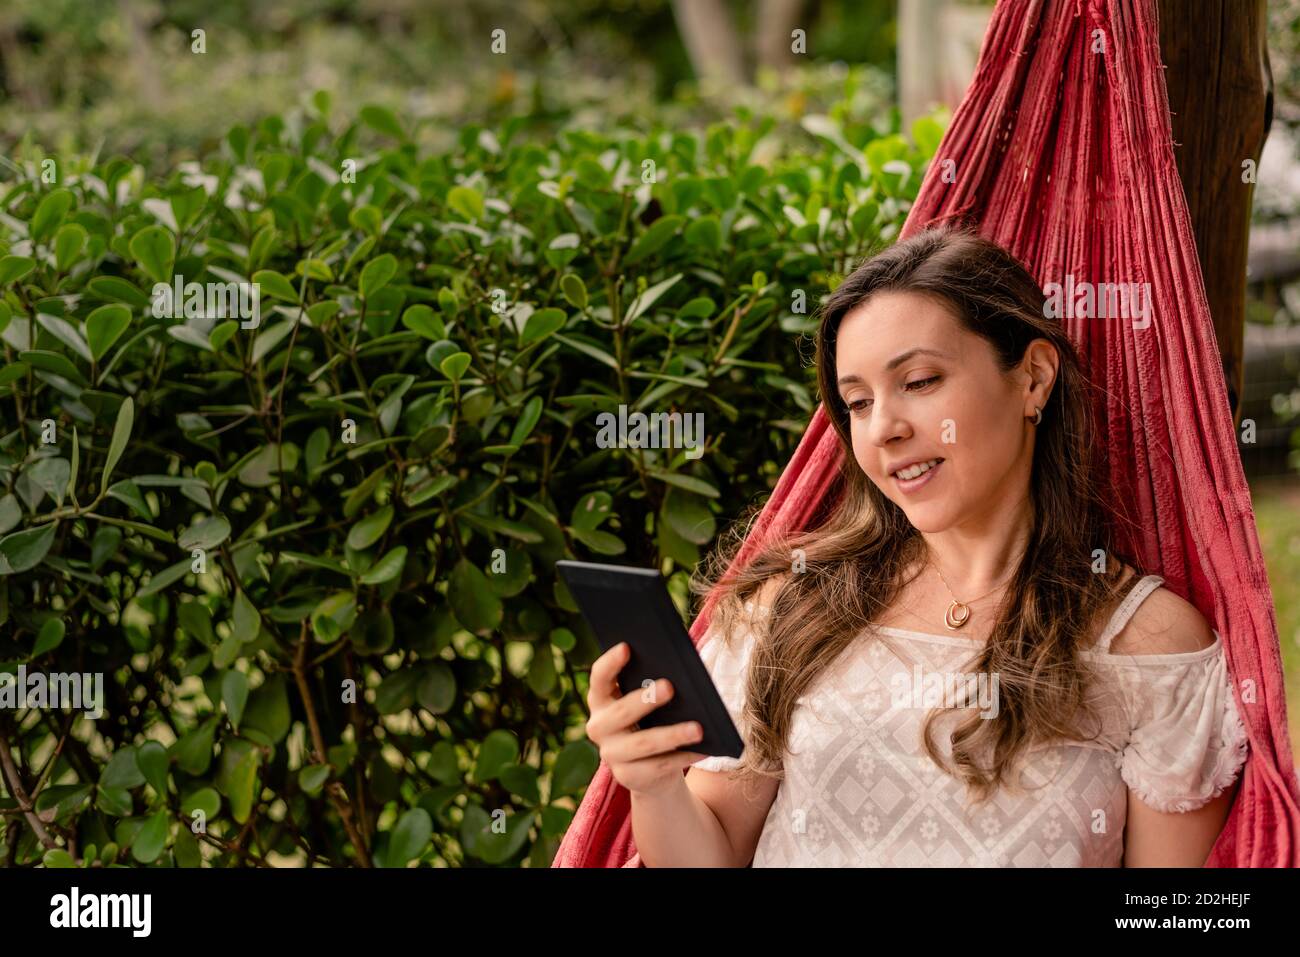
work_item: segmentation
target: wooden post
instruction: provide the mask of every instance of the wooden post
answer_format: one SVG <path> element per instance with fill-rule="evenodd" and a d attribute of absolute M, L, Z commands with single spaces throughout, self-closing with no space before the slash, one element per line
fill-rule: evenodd
<path fill-rule="evenodd" d="M 1239 416 L 1243 368 L 1246 267 L 1255 171 L 1271 121 L 1273 90 L 1266 40 L 1266 0 L 1158 0 L 1162 54 L 1166 69 L 1176 161 L 1189 206 L 1201 266 L 1235 421 Z"/>

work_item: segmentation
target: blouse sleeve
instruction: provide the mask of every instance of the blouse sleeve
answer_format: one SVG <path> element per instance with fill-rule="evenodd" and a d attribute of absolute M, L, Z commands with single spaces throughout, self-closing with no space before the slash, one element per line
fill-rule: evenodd
<path fill-rule="evenodd" d="M 1121 778 L 1146 805 L 1163 812 L 1185 812 L 1199 808 L 1219 795 L 1235 781 L 1247 757 L 1248 738 L 1235 701 L 1221 640 L 1204 652 L 1131 657 L 1124 683 L 1130 730 L 1129 740 L 1120 757 Z"/>
<path fill-rule="evenodd" d="M 745 688 L 749 661 L 755 641 L 755 631 L 751 623 L 755 608 L 753 602 L 746 602 L 745 610 L 752 618 L 737 620 L 729 642 L 712 629 L 702 638 L 699 653 L 726 707 L 744 740 L 748 741 L 747 727 L 744 720 Z M 741 759 L 724 756 L 710 756 L 689 766 L 706 771 L 729 771 L 738 768 L 742 763 Z"/>

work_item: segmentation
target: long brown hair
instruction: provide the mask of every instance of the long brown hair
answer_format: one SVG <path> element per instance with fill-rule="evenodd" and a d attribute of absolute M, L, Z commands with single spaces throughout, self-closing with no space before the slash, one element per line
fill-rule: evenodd
<path fill-rule="evenodd" d="M 1124 590 L 1126 564 L 1137 570 L 1137 562 L 1116 556 L 1108 513 L 1098 494 L 1088 382 L 1061 321 L 1044 317 L 1044 294 L 1031 274 L 1004 249 L 975 235 L 951 228 L 934 228 L 898 243 L 860 264 L 824 302 L 815 348 L 820 396 L 844 452 L 838 482 L 809 529 L 781 537 L 755 552 L 743 570 L 727 572 L 759 514 L 757 506 L 731 527 L 692 579 L 692 590 L 701 597 L 717 591 L 713 622 L 721 639 L 728 642 L 745 604 L 772 577 L 780 580 L 767 616 L 755 617 L 756 636 L 746 687 L 747 745 L 740 772 L 779 775 L 797 699 L 900 595 L 905 572 L 925 556 L 924 541 L 901 509 L 866 476 L 853 455 L 848 411 L 837 390 L 836 335 L 846 314 L 880 292 L 901 291 L 932 295 L 948 305 L 964 328 L 990 341 L 1003 373 L 1015 367 L 1034 338 L 1050 340 L 1060 355 L 1057 376 L 1037 429 L 1030 484 L 1033 517 L 1027 545 L 996 612 L 996 623 L 982 650 L 976 669 L 998 677 L 1000 698 L 997 717 L 985 718 L 972 709 L 951 735 L 953 767 L 947 768 L 933 738 L 936 710 L 925 721 L 924 748 L 936 765 L 967 782 L 968 794 L 983 802 L 1017 778 L 1011 771 L 1018 756 L 1034 742 L 1086 738 L 1075 722 L 1082 715 L 1096 717 L 1089 693 L 1093 671 L 1076 652 L 1091 645 L 1103 616 Z"/>

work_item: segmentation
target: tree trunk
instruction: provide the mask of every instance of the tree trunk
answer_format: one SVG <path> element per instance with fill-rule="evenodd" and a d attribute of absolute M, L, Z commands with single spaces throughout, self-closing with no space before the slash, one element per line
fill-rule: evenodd
<path fill-rule="evenodd" d="M 740 41 L 723 0 L 673 0 L 672 7 L 676 21 L 696 75 L 701 81 L 710 79 L 730 85 L 741 85 L 746 83 L 745 69 Z"/>
<path fill-rule="evenodd" d="M 754 47 L 756 66 L 770 68 L 781 73 L 796 60 L 791 48 L 793 30 L 800 25 L 800 18 L 804 12 L 804 0 L 760 0 L 754 38 Z M 808 23 L 803 23 L 805 31 Z"/>
<path fill-rule="evenodd" d="M 1166 70 L 1176 160 L 1188 203 L 1200 261 L 1234 417 L 1238 417 L 1242 382 L 1246 271 L 1254 176 L 1272 116 L 1272 82 L 1266 43 L 1266 0 L 1159 0 L 1161 47 Z"/>

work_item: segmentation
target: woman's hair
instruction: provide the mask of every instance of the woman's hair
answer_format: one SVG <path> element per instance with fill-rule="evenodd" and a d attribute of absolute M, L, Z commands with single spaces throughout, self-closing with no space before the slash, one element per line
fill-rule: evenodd
<path fill-rule="evenodd" d="M 717 591 L 711 627 L 726 642 L 747 601 L 771 578 L 779 578 L 769 616 L 754 615 L 756 641 L 748 671 L 745 718 L 749 734 L 741 771 L 779 776 L 796 704 L 828 667 L 896 600 L 907 569 L 925 558 L 925 543 L 904 512 L 863 473 L 853 454 L 848 411 L 837 390 L 836 337 L 844 316 L 880 292 L 909 292 L 933 297 L 947 305 L 963 328 L 988 340 L 1004 373 L 1013 368 L 1033 339 L 1048 339 L 1060 354 L 1057 377 L 1038 424 L 1030 480 L 1032 523 L 1025 550 L 1009 583 L 976 669 L 999 677 L 997 717 L 985 718 L 971 707 L 950 716 L 968 715 L 951 734 L 953 768 L 946 766 L 933 738 L 938 711 L 925 721 L 924 746 L 934 763 L 968 783 L 968 793 L 983 803 L 1002 786 L 1019 784 L 1012 765 L 1028 745 L 1058 739 L 1082 739 L 1073 721 L 1081 714 L 1095 715 L 1088 691 L 1092 671 L 1076 653 L 1095 641 L 1104 612 L 1112 608 L 1123 590 L 1124 565 L 1112 548 L 1112 532 L 1095 478 L 1089 387 L 1072 343 L 1058 320 L 1044 316 L 1044 295 L 1032 275 L 1002 247 L 967 232 L 938 227 L 901 241 L 859 265 L 824 302 L 815 350 L 820 397 L 843 449 L 840 475 L 809 529 L 781 536 L 755 552 L 741 571 L 731 567 L 758 514 L 758 506 L 732 526 L 690 582 L 697 596 Z"/>

